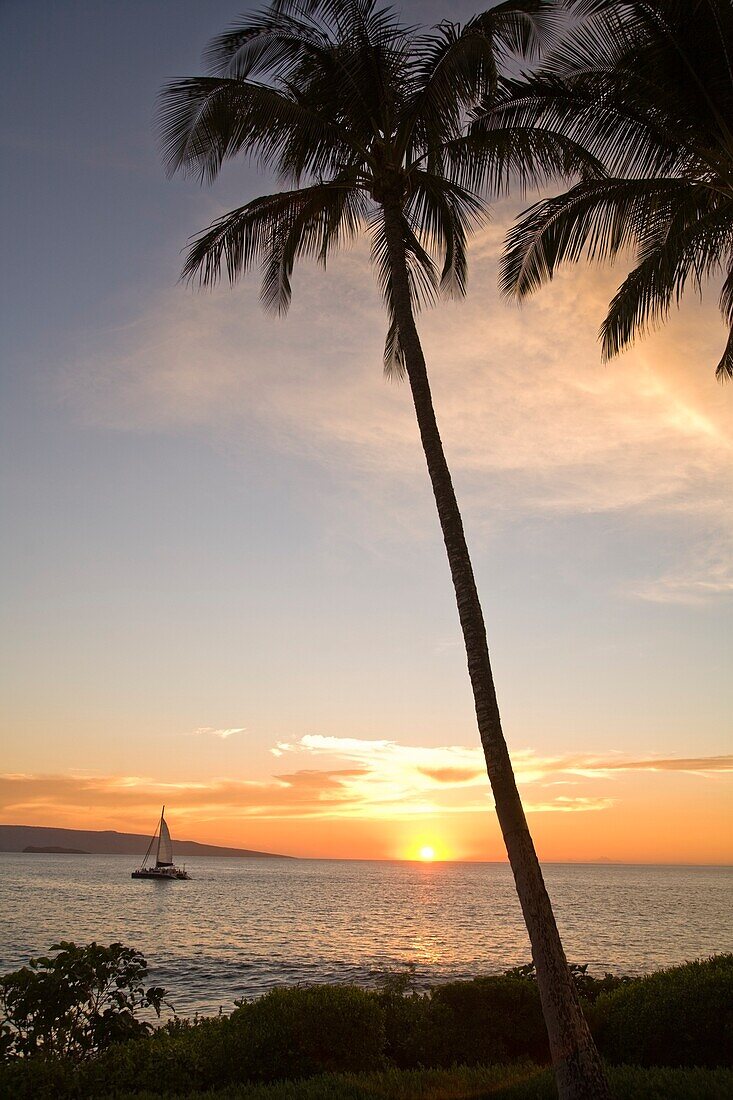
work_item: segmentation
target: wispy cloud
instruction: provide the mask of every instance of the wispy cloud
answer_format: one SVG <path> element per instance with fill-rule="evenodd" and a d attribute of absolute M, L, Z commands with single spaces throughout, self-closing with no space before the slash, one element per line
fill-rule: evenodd
<path fill-rule="evenodd" d="M 222 740 L 226 740 L 235 735 L 247 732 L 246 727 L 217 728 L 211 727 L 200 727 L 192 731 L 194 736 L 211 736 Z"/>
<path fill-rule="evenodd" d="M 605 797 L 570 797 L 562 796 L 546 802 L 524 801 L 524 808 L 527 813 L 559 813 L 582 812 L 601 811 L 609 809 L 615 804 L 616 799 Z"/>
<path fill-rule="evenodd" d="M 491 802 L 482 749 L 459 746 L 407 746 L 394 741 L 347 738 L 309 734 L 292 743 L 279 743 L 273 751 L 277 756 L 305 754 L 332 762 L 350 762 L 358 769 L 347 785 L 353 794 L 355 813 L 362 807 L 377 815 L 421 813 L 463 813 L 486 808 Z M 587 780 L 608 778 L 626 771 L 673 771 L 699 775 L 733 771 L 733 756 L 674 758 L 652 755 L 632 759 L 621 754 L 576 754 L 544 757 L 529 748 L 512 753 L 518 786 L 529 791 L 526 801 L 527 812 L 579 812 L 607 808 L 614 800 L 608 796 L 558 794 L 550 788 L 570 785 L 579 778 Z M 543 796 L 540 801 L 532 793 L 532 788 L 542 788 Z"/>
<path fill-rule="evenodd" d="M 712 540 L 721 547 L 721 561 L 730 560 L 733 547 L 733 490 L 729 475 L 733 444 L 730 413 L 733 391 L 716 385 L 712 371 L 723 335 L 713 304 L 686 308 L 685 314 L 608 366 L 601 366 L 595 331 L 619 276 L 607 271 L 567 271 L 521 310 L 498 300 L 494 256 L 511 208 L 501 205 L 498 220 L 475 245 L 471 295 L 465 304 L 445 304 L 420 318 L 441 426 L 465 504 L 477 528 L 531 512 L 573 514 L 620 512 L 678 522 L 680 534 L 669 560 L 629 589 L 630 595 L 666 601 L 708 602 L 730 591 L 730 578 L 703 557 Z M 381 513 L 392 498 L 402 532 L 422 500 L 409 490 L 425 472 L 406 388 L 383 384 L 379 367 L 384 320 L 363 248 L 339 258 L 331 273 L 298 282 L 291 318 L 278 324 L 260 314 L 254 285 L 204 296 L 171 291 L 127 328 L 99 334 L 98 342 L 65 373 L 65 396 L 89 423 L 132 431 L 177 431 L 203 428 L 234 450 L 240 437 L 260 433 L 271 445 L 328 465 L 364 496 L 379 495 Z"/>
<path fill-rule="evenodd" d="M 689 561 L 686 568 L 677 568 L 634 588 L 634 594 L 647 601 L 664 604 L 686 604 L 691 606 L 704 604 L 712 600 L 733 596 L 733 561 L 727 539 L 713 536 L 706 547 L 702 547 L 693 560 Z"/>
<path fill-rule="evenodd" d="M 316 757 L 323 766 L 299 767 L 261 781 L 215 778 L 203 781 L 161 782 L 146 776 L 119 776 L 77 773 L 62 775 L 0 774 L 0 811 L 7 822 L 61 824 L 88 818 L 91 810 L 98 828 L 110 823 L 130 829 L 136 822 L 144 824 L 162 802 L 175 803 L 177 816 L 184 823 L 205 815 L 208 820 L 343 818 L 406 819 L 423 816 L 461 814 L 489 810 L 491 801 L 481 750 L 459 746 L 407 746 L 394 741 L 333 737 L 311 734 L 291 743 L 280 743 L 273 751 L 278 759 L 292 757 L 302 763 Z M 604 811 L 619 799 L 614 790 L 559 793 L 581 781 L 612 779 L 624 772 L 673 772 L 708 777 L 733 771 L 733 755 L 679 757 L 573 754 L 545 757 L 528 749 L 513 753 L 516 774 L 528 812 L 557 813 Z"/>
<path fill-rule="evenodd" d="M 704 774 L 718 772 L 733 772 L 733 755 L 722 755 L 718 756 L 679 758 L 660 758 L 652 757 L 642 760 L 623 760 L 619 762 L 599 762 L 596 770 L 600 773 L 607 771 L 631 771 L 636 770 L 653 771 L 680 771 L 695 774 Z"/>

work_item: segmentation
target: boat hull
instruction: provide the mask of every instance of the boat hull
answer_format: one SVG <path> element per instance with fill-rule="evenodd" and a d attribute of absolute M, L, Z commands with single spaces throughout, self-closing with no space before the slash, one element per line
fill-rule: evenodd
<path fill-rule="evenodd" d="M 152 868 L 133 871 L 131 874 L 132 879 L 175 880 L 189 880 L 190 876 L 186 871 L 175 868 L 169 869 L 159 869 Z"/>

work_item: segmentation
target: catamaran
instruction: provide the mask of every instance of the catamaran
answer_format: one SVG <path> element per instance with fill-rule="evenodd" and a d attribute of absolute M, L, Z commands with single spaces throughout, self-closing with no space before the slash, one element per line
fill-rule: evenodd
<path fill-rule="evenodd" d="M 131 878 L 158 879 L 170 880 L 175 879 L 191 879 L 185 868 L 179 869 L 173 864 L 172 842 L 168 826 L 164 817 L 165 806 L 163 806 L 159 823 L 149 845 L 145 856 L 139 869 L 131 872 Z M 157 840 L 156 858 L 153 866 L 150 858 Z"/>

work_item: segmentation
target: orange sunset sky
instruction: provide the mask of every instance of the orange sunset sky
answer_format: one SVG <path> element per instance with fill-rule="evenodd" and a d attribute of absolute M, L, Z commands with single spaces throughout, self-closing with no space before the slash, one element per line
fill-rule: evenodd
<path fill-rule="evenodd" d="M 163 802 L 175 837 L 307 856 L 412 859 L 427 845 L 442 859 L 496 860 L 504 857 L 480 752 L 452 591 L 407 389 L 381 377 L 385 322 L 364 243 L 337 259 L 327 273 L 306 266 L 295 280 L 292 312 L 284 322 L 261 315 L 254 283 L 199 295 L 176 284 L 182 245 L 192 232 L 266 187 L 253 166 L 231 166 L 213 190 L 163 178 L 150 120 L 161 83 L 198 70 L 199 51 L 243 6 L 184 0 L 171 27 L 163 7 L 51 6 L 40 21 L 29 4 L 10 6 L 13 40 L 27 44 L 7 57 L 5 209 L 14 209 L 8 248 L 19 257 L 4 291 L 1 492 L 6 523 L 0 547 L 5 606 L 0 822 L 150 832 Z M 520 309 L 497 296 L 496 263 L 504 233 L 526 201 L 515 195 L 496 204 L 493 222 L 473 243 L 468 301 L 442 305 L 420 319 L 440 422 L 475 563 L 506 732 L 539 853 L 547 860 L 726 863 L 733 861 L 732 653 L 733 561 L 733 388 L 713 379 L 724 338 L 713 287 L 702 305 L 691 296 L 667 326 L 603 367 L 595 334 L 623 269 L 572 268 Z M 438 4 L 404 4 L 407 17 L 430 22 L 442 13 Z M 24 78 L 32 48 L 36 81 Z"/>

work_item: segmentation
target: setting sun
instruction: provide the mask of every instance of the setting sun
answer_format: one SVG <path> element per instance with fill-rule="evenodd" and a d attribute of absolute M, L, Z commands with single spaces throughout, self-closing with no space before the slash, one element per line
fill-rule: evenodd
<path fill-rule="evenodd" d="M 420 848 L 419 853 L 419 859 L 423 861 L 433 861 L 436 855 L 435 850 L 433 847 L 427 845 Z"/>

